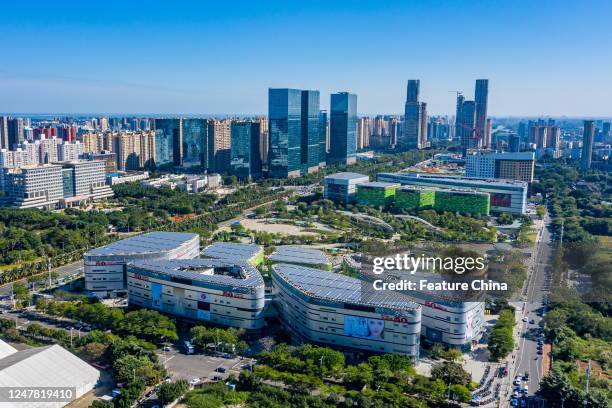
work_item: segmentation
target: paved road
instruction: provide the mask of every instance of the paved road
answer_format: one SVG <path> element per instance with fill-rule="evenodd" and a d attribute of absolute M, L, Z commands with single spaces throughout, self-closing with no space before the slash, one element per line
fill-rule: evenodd
<path fill-rule="evenodd" d="M 83 260 L 68 264 L 67 264 L 52 270 L 53 272 L 57 273 L 58 278 L 60 278 L 84 271 L 83 270 Z M 0 298 L 4 296 L 10 296 L 12 289 L 12 284 L 16 282 L 12 282 L 0 286 Z M 18 281 L 22 282 L 26 282 L 27 278 L 22 279 Z"/>
<path fill-rule="evenodd" d="M 534 332 L 539 326 L 541 319 L 539 312 L 543 309 L 542 303 L 549 290 L 551 267 L 553 252 L 553 242 L 548 228 L 550 221 L 547 215 L 544 220 L 545 227 L 540 230 L 530 266 L 530 273 L 524 289 L 522 303 L 515 304 L 520 318 L 518 349 L 515 353 L 517 358 L 510 370 L 509 383 L 518 375 L 529 374 L 529 394 L 533 395 L 539 388 L 539 382 L 543 376 L 542 369 L 542 355 L 537 355 L 537 337 Z M 508 406 L 508 400 L 502 401 L 502 406 Z M 523 322 L 523 318 L 527 318 L 527 322 Z M 529 322 L 533 320 L 533 325 Z"/>
<path fill-rule="evenodd" d="M 542 230 L 537 247 L 537 251 L 535 255 L 535 263 L 533 266 L 533 272 L 527 288 L 527 294 L 525 306 L 523 314 L 529 321 L 534 320 L 534 324 L 525 323 L 523 333 L 525 336 L 521 338 L 522 345 L 518 362 L 518 372 L 528 372 L 530 375 L 529 387 L 531 394 L 539 389 L 539 385 L 542 375 L 542 356 L 537 354 L 537 342 L 534 336 L 528 335 L 530 330 L 538 327 L 541 320 L 539 313 L 543 307 L 542 303 L 549 290 L 549 284 L 553 252 L 552 239 L 547 227 L 550 221 L 547 217 L 545 220 L 546 226 Z"/>

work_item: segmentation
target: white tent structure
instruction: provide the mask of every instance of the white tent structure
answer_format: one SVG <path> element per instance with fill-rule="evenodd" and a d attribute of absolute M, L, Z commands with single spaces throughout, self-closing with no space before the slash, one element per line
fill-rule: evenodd
<path fill-rule="evenodd" d="M 17 352 L 17 351 L 18 350 L 11 346 L 7 343 L 1 340 L 0 341 L 0 359 L 2 359 L 7 356 Z"/>
<path fill-rule="evenodd" d="M 58 345 L 45 346 L 18 351 L 0 340 L 0 387 L 74 387 L 76 392 L 73 399 L 77 399 L 95 387 L 100 377 L 99 371 L 65 349 Z M 69 401 L 62 402 L 31 402 L 25 403 L 0 402 L 0 407 L 31 408 L 58 408 L 67 405 Z"/>

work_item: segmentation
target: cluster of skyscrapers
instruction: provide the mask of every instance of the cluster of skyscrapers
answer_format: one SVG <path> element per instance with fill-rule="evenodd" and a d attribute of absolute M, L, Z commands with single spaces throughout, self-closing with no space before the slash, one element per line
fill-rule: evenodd
<path fill-rule="evenodd" d="M 487 116 L 488 100 L 488 79 L 476 79 L 475 94 L 474 100 L 466 100 L 462 92 L 457 92 L 455 138 L 461 142 L 461 146 L 465 149 L 482 148 L 486 148 L 491 146 L 492 122 Z"/>
<path fill-rule="evenodd" d="M 357 146 L 357 95 L 345 92 L 331 94 L 329 117 L 327 112 L 320 110 L 320 91 L 283 88 L 269 89 L 268 108 L 269 134 L 268 175 L 275 178 L 292 177 L 314 172 L 327 163 L 334 164 L 349 164 L 355 162 Z"/>

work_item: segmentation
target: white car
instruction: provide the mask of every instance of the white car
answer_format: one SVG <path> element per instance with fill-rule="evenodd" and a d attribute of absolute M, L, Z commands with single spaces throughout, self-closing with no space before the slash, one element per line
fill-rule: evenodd
<path fill-rule="evenodd" d="M 521 385 L 522 380 L 521 380 L 520 376 L 516 376 L 514 380 L 514 385 Z"/>
<path fill-rule="evenodd" d="M 198 378 L 192 378 L 194 379 L 190 380 L 189 384 L 193 386 L 198 385 L 196 384 L 200 383 L 200 379 Z"/>
<path fill-rule="evenodd" d="M 528 317 L 526 316 L 525 315 L 522 319 L 523 322 L 527 322 L 528 321 Z"/>

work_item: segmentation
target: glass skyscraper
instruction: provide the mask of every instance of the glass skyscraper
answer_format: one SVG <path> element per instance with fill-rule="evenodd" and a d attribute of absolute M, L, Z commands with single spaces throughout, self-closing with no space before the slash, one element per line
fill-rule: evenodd
<path fill-rule="evenodd" d="M 331 95 L 330 112 L 330 149 L 327 160 L 331 164 L 347 164 L 356 162 L 356 147 L 357 125 L 358 120 L 357 115 L 357 95 L 345 92 L 341 92 Z"/>
<path fill-rule="evenodd" d="M 183 119 L 182 140 L 182 151 L 183 157 L 182 161 L 184 166 L 206 166 L 208 139 L 208 120 L 204 119 Z"/>
<path fill-rule="evenodd" d="M 475 100 L 474 98 L 475 106 L 475 136 L 478 141 L 478 144 L 483 147 L 489 147 L 490 143 L 487 125 L 488 88 L 488 79 L 477 79 L 475 85 Z"/>
<path fill-rule="evenodd" d="M 182 119 L 155 119 L 155 163 L 157 166 L 169 164 L 182 165 L 182 152 L 183 148 L 182 143 Z"/>
<path fill-rule="evenodd" d="M 461 110 L 461 115 L 458 127 L 461 131 L 462 142 L 461 142 L 463 149 L 471 149 L 479 146 L 479 141 L 476 137 L 475 128 L 476 113 L 474 101 L 469 101 L 463 100 Z"/>
<path fill-rule="evenodd" d="M 231 122 L 231 149 L 230 172 L 242 180 L 246 180 L 260 177 L 262 165 L 260 151 L 260 132 L 261 126 L 259 122 L 249 121 Z"/>
<path fill-rule="evenodd" d="M 407 86 L 407 90 L 404 114 L 403 136 L 398 141 L 398 146 L 402 149 L 413 149 L 425 147 L 423 140 L 423 126 L 424 122 L 423 113 L 423 107 L 419 100 L 420 88 L 420 80 L 409 80 Z"/>
<path fill-rule="evenodd" d="M 592 120 L 586 120 L 584 121 L 582 154 L 581 159 L 580 168 L 583 170 L 587 170 L 591 168 L 592 162 L 592 155 L 595 133 L 595 122 Z"/>
<path fill-rule="evenodd" d="M 319 166 L 325 166 L 327 159 L 327 140 L 328 118 L 327 111 L 323 110 L 319 114 Z"/>
<path fill-rule="evenodd" d="M 319 148 L 320 136 L 319 127 L 320 95 L 319 91 L 307 90 L 303 90 L 301 96 L 301 144 L 300 148 L 301 162 L 301 172 L 306 173 L 317 171 L 319 163 Z"/>
<path fill-rule="evenodd" d="M 269 133 L 269 147 L 268 162 L 269 176 L 275 178 L 295 177 L 300 175 L 301 161 L 301 119 L 302 111 L 301 107 L 302 97 L 302 91 L 297 89 L 277 88 L 270 88 L 268 101 Z"/>

